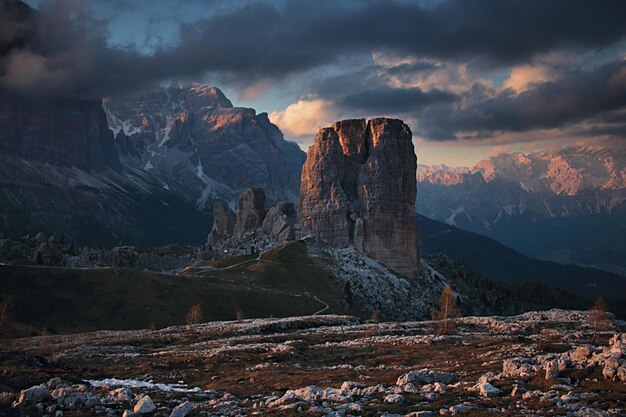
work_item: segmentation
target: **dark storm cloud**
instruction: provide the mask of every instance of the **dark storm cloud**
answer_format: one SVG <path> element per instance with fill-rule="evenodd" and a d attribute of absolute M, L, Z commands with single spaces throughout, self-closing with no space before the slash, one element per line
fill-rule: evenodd
<path fill-rule="evenodd" d="M 381 86 L 377 88 L 361 91 L 347 95 L 340 100 L 339 104 L 344 107 L 353 110 L 365 111 L 369 114 L 389 114 L 408 113 L 418 111 L 426 106 L 438 103 L 449 103 L 454 101 L 456 97 L 453 93 L 437 90 L 433 90 L 425 92 L 418 88 L 394 88 Z"/>
<path fill-rule="evenodd" d="M 467 134 L 476 138 L 491 136 L 498 132 L 519 132 L 550 128 L 557 128 L 587 121 L 601 123 L 607 117 L 619 120 L 621 113 L 610 113 L 626 107 L 626 60 L 607 64 L 590 71 L 576 71 L 557 81 L 543 83 L 517 95 L 511 90 L 505 90 L 493 96 L 488 96 L 479 90 L 468 92 L 461 105 L 447 106 L 432 106 L 420 113 L 420 134 L 433 139 L 454 139 Z M 626 138 L 626 132 L 622 131 L 622 135 Z M 612 128 L 614 135 L 616 130 Z"/>
<path fill-rule="evenodd" d="M 368 1 L 364 2 L 308 1 L 288 0 L 282 3 L 252 2 L 221 9 L 211 17 L 181 25 L 179 43 L 175 46 L 163 46 L 146 55 L 132 48 L 112 49 L 107 44 L 106 22 L 95 21 L 84 9 L 84 1 L 44 2 L 36 18 L 36 29 L 26 44 L 18 43 L 0 58 L 0 73 L 3 85 L 25 91 L 49 92 L 58 94 L 98 96 L 147 87 L 165 79 L 193 79 L 207 73 L 215 73 L 220 78 L 252 83 L 261 79 L 276 78 L 309 70 L 334 61 L 339 57 L 378 50 L 392 51 L 448 59 L 483 58 L 496 64 L 524 62 L 536 54 L 560 48 L 603 48 L 626 36 L 626 3 L 622 0 L 606 0 L 600 4 L 584 0 L 551 1 L 539 0 L 486 1 L 443 0 L 425 8 L 416 2 Z M 2 0 L 14 4 L 15 0 Z"/>

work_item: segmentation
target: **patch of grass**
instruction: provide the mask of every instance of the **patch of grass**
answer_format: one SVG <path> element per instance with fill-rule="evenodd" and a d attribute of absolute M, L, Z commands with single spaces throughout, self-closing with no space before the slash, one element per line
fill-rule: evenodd
<path fill-rule="evenodd" d="M 106 329 L 142 329 L 152 323 L 158 328 L 185 323 L 185 314 L 195 304 L 202 304 L 203 321 L 224 320 L 235 320 L 237 309 L 244 318 L 257 318 L 309 315 L 326 307 L 316 297 L 329 305 L 325 313 L 349 314 L 362 313 L 358 310 L 345 308 L 342 302 L 344 295 L 323 270 L 311 264 L 300 241 L 282 248 L 272 255 L 275 260 L 271 262 L 251 262 L 223 271 L 210 271 L 190 277 L 164 275 L 156 273 L 129 269 L 79 269 L 14 266 L 0 266 L 0 299 L 12 295 L 15 303 L 13 321 L 38 329 L 46 325 L 49 334 L 79 332 Z M 234 265 L 257 256 L 245 255 L 220 261 L 219 265 Z"/>

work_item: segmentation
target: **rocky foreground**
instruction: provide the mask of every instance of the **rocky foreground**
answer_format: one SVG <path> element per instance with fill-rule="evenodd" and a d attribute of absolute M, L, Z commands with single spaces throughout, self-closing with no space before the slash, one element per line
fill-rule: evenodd
<path fill-rule="evenodd" d="M 11 416 L 131 416 L 270 415 L 281 416 L 467 415 L 618 416 L 626 413 L 626 322 L 616 322 L 614 331 L 601 333 L 594 344 L 585 312 L 554 310 L 509 317 L 469 317 L 458 319 L 456 335 L 435 336 L 432 322 L 363 323 L 350 316 L 317 316 L 218 322 L 151 331 L 101 332 L 83 334 L 15 339 L 3 342 L 0 364 L 0 414 Z"/>

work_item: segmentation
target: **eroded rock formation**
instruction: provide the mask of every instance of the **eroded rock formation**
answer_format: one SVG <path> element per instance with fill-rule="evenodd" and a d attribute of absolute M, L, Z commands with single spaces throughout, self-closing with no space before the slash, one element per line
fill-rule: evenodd
<path fill-rule="evenodd" d="M 212 228 L 207 240 L 207 243 L 211 244 L 216 243 L 232 236 L 233 235 L 235 220 L 227 207 L 225 210 L 220 202 L 215 202 L 213 209 L 214 220 Z"/>
<path fill-rule="evenodd" d="M 248 232 L 261 226 L 265 217 L 265 194 L 262 188 L 249 188 L 240 194 L 237 202 L 236 211 L 236 222 L 234 228 L 234 236 L 241 237 Z"/>
<path fill-rule="evenodd" d="M 208 237 L 206 246 L 207 258 L 231 256 L 256 252 L 262 252 L 299 237 L 299 228 L 296 211 L 293 203 L 285 201 L 279 201 L 267 210 L 265 206 L 265 194 L 263 189 L 257 188 L 250 188 L 240 193 L 236 207 L 236 219 L 233 219 L 232 214 L 219 203 L 216 203 L 214 211 L 214 222 L 212 230 Z"/>
<path fill-rule="evenodd" d="M 419 268 L 418 235 L 415 220 L 416 176 L 416 160 L 410 128 L 400 120 L 380 118 L 367 121 L 363 119 L 339 121 L 329 128 L 321 129 L 309 151 L 302 171 L 299 214 L 300 223 L 314 235 L 332 245 L 340 248 L 354 245 L 361 252 L 404 275 L 415 276 Z"/>

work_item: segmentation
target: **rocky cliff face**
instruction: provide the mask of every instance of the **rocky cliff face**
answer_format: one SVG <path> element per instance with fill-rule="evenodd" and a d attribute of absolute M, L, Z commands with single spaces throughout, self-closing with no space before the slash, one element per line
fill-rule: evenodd
<path fill-rule="evenodd" d="M 52 99 L 45 97 L 27 97 L 0 90 L 0 150 L 4 156 L 12 156 L 29 160 L 46 162 L 66 167 L 76 167 L 81 169 L 102 171 L 109 168 L 119 172 L 120 164 L 113 140 L 113 134 L 108 128 L 106 117 L 99 100 L 86 100 Z"/>
<path fill-rule="evenodd" d="M 305 155 L 295 143 L 285 141 L 279 129 L 269 121 L 265 113 L 258 114 L 252 109 L 234 107 L 218 88 L 200 85 L 187 88 L 172 87 L 129 97 L 115 97 L 106 101 L 105 106 L 110 127 L 115 133 L 116 143 L 125 162 L 134 167 L 150 172 L 172 189 L 181 189 L 181 193 L 199 208 L 209 210 L 215 200 L 233 201 L 239 193 L 250 187 L 263 188 L 271 201 L 286 200 L 295 201 L 299 190 L 300 172 Z"/>
<path fill-rule="evenodd" d="M 419 268 L 418 235 L 415 222 L 416 174 L 416 159 L 409 127 L 400 120 L 377 118 L 367 122 L 363 119 L 337 122 L 332 127 L 321 129 L 308 153 L 302 172 L 299 213 L 300 223 L 315 236 L 336 247 L 342 248 L 353 245 L 363 253 L 404 275 L 415 276 Z"/>

